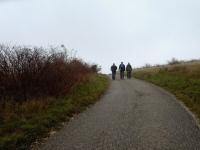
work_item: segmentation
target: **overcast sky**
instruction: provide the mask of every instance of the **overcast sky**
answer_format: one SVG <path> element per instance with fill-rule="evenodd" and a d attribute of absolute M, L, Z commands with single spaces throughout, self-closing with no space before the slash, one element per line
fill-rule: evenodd
<path fill-rule="evenodd" d="M 0 43 L 9 43 L 14 44 L 39 46 L 58 45 L 64 44 L 67 48 L 77 50 L 78 56 L 91 63 L 94 62 L 102 66 L 103 72 L 109 73 L 110 65 L 114 62 L 118 65 L 122 61 L 131 63 L 135 67 L 141 66 L 147 63 L 155 64 L 160 63 L 164 63 L 173 57 L 180 59 L 185 59 L 200 58 L 200 0 L 0 0 Z"/>

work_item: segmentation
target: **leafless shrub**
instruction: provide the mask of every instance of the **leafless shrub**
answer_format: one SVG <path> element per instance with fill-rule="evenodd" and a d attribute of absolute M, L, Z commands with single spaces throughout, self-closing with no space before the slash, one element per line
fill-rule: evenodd
<path fill-rule="evenodd" d="M 19 46 L 15 47 L 0 45 L 0 101 L 13 100 L 18 102 L 25 101 L 35 98 L 39 97 L 52 96 L 57 96 L 62 95 L 67 93 L 75 83 L 81 80 L 94 70 L 93 68 L 79 59 L 75 58 L 69 57 L 66 51 L 53 48 L 46 50 L 43 48 L 37 48 L 21 47 Z"/>
<path fill-rule="evenodd" d="M 168 64 L 171 65 L 180 64 L 182 62 L 178 60 L 179 59 L 173 58 L 169 61 L 168 60 Z"/>

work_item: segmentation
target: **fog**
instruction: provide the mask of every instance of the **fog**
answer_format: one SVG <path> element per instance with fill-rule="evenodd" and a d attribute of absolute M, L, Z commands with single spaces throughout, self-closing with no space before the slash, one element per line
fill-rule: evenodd
<path fill-rule="evenodd" d="M 59 45 L 63 44 L 69 49 L 75 49 L 79 57 L 90 63 L 96 63 L 102 66 L 102 72 L 109 73 L 111 64 L 114 62 L 118 65 L 122 60 L 125 63 L 130 62 L 133 67 L 139 67 L 146 63 L 155 64 L 160 64 L 165 63 L 173 57 L 180 59 L 194 59 L 200 58 L 200 8 L 200 0 L 194 0 L 122 0 L 48 0 L 0 0 L 0 43 L 23 45 L 42 46 Z"/>

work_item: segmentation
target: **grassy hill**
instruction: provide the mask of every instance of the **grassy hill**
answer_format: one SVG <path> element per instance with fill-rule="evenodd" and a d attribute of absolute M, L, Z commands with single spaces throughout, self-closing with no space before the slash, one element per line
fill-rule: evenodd
<path fill-rule="evenodd" d="M 135 70 L 134 75 L 135 78 L 142 79 L 162 87 L 171 92 L 180 100 L 193 112 L 200 118 L 200 62 L 198 61 L 192 61 L 190 62 L 186 62 L 178 64 L 168 65 L 156 67 L 151 67 L 139 69 Z"/>

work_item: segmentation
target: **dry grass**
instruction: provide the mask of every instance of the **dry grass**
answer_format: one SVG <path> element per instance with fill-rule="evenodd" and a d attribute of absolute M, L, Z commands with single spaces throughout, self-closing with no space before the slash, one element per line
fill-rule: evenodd
<path fill-rule="evenodd" d="M 9 122 L 13 120 L 13 119 L 18 117 L 22 118 L 27 119 L 34 115 L 35 114 L 39 113 L 47 109 L 48 107 L 54 100 L 53 98 L 44 98 L 42 99 L 33 99 L 30 101 L 25 101 L 21 103 L 12 102 L 10 101 L 4 102 L 4 103 L 0 105 L 0 115 L 3 122 Z"/>

